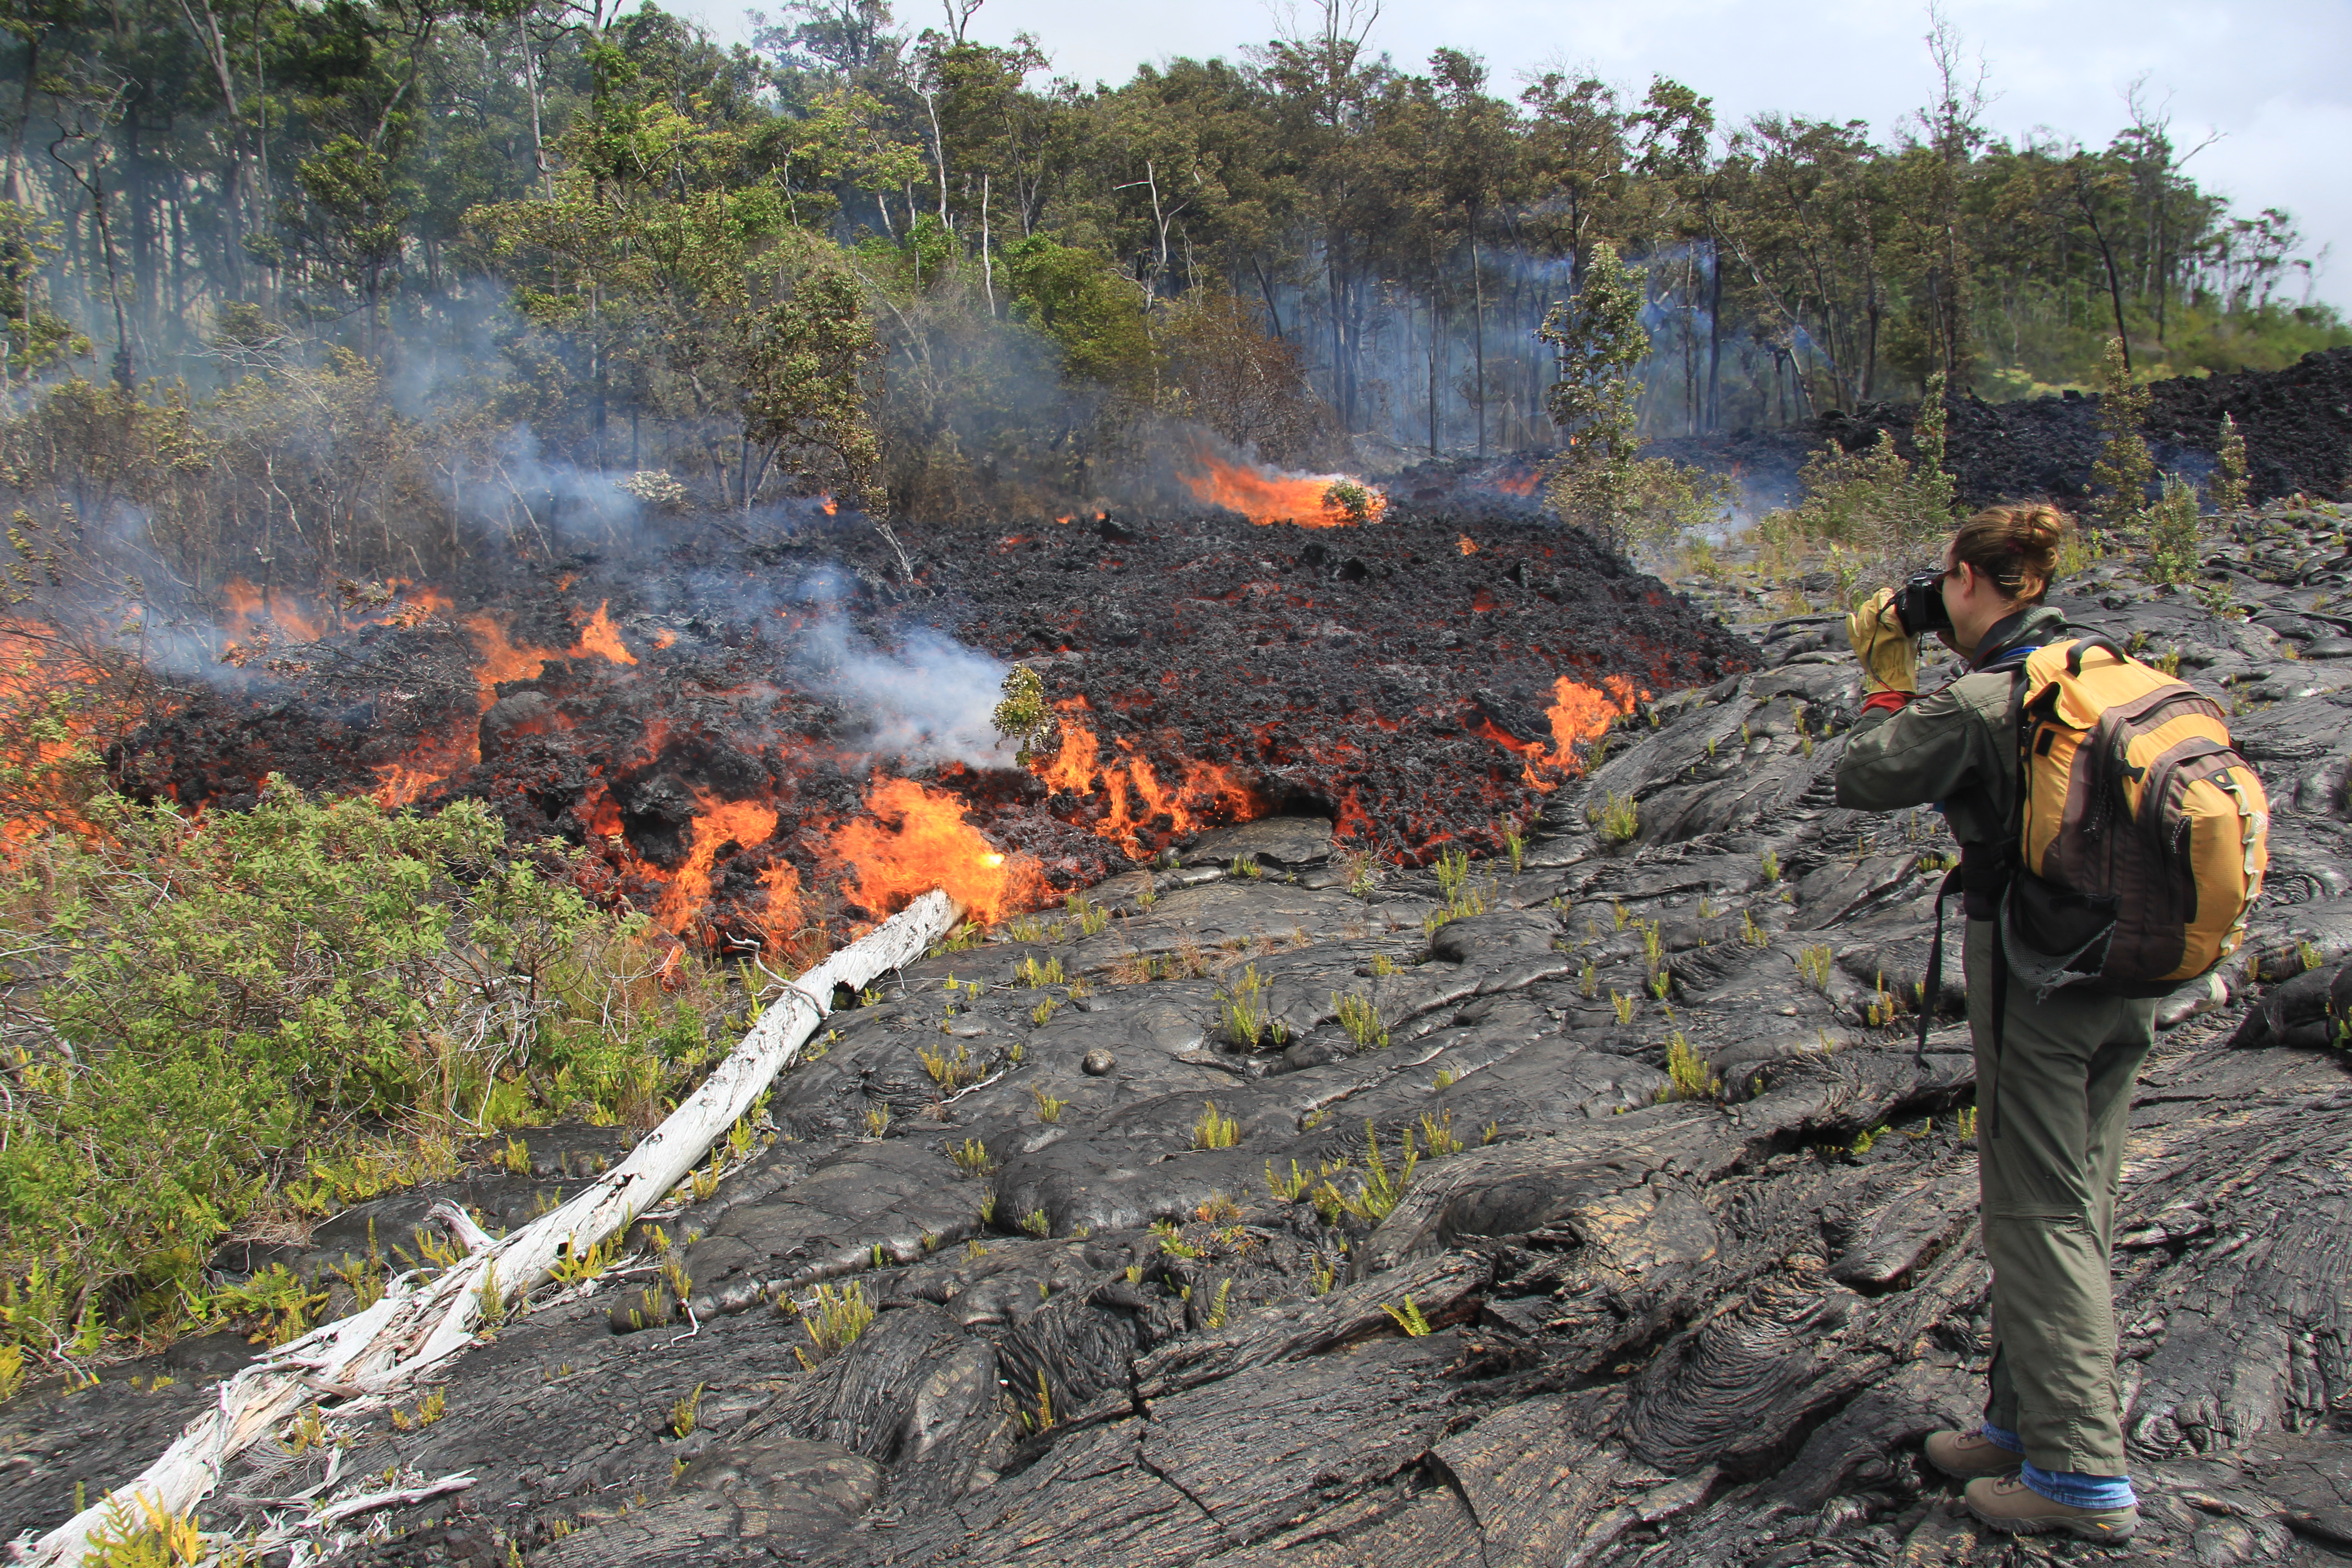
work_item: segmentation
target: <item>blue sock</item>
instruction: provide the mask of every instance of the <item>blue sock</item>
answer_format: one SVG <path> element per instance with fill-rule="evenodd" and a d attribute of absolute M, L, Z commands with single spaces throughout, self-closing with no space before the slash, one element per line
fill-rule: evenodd
<path fill-rule="evenodd" d="M 2022 1455 L 2023 1451 L 2021 1438 L 2013 1432 L 1999 1426 L 1988 1419 L 1980 1423 L 1979 1435 L 2010 1453 Z"/>
<path fill-rule="evenodd" d="M 2048 1500 L 2078 1508 L 2109 1510 L 2136 1506 L 2136 1495 L 2127 1476 L 2105 1477 L 2072 1472 L 2053 1472 L 2042 1469 L 2029 1461 L 2021 1467 L 2021 1479 L 2026 1486 Z"/>

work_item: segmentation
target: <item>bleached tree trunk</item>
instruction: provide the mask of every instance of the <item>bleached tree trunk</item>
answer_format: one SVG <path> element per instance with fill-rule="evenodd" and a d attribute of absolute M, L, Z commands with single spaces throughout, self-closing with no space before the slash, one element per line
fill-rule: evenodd
<path fill-rule="evenodd" d="M 828 1011 L 835 986 L 858 988 L 920 956 L 961 914 L 944 891 L 935 890 L 794 982 L 703 1084 L 619 1164 L 567 1203 L 504 1238 L 480 1245 L 425 1287 L 394 1291 L 364 1310 L 304 1334 L 222 1385 L 214 1409 L 191 1422 L 175 1442 L 138 1479 L 14 1553 L 20 1563 L 79 1563 L 115 1502 L 136 1520 L 142 1496 L 173 1516 L 186 1514 L 212 1489 L 233 1458 L 315 1398 L 392 1394 L 472 1342 L 488 1280 L 495 1297 L 510 1300 L 551 1277 L 555 1265 L 619 1232 L 677 1186 L 795 1055 Z"/>

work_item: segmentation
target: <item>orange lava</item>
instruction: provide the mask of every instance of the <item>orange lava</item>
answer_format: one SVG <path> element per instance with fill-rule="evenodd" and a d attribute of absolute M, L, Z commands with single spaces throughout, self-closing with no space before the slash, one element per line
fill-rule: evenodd
<path fill-rule="evenodd" d="M 653 918 L 665 929 L 682 935 L 709 904 L 711 871 L 720 851 L 731 845 L 741 850 L 765 842 L 773 836 L 778 819 L 774 809 L 753 802 L 727 802 L 697 789 L 697 808 L 687 858 L 670 877 L 656 903 Z"/>
<path fill-rule="evenodd" d="M 879 780 L 865 800 L 868 816 L 848 821 L 832 835 L 831 850 L 854 878 L 856 901 L 878 916 L 893 912 L 931 888 L 942 888 L 964 908 L 970 919 L 990 923 L 1042 901 L 1047 891 L 1039 865 L 1030 856 L 1004 856 L 964 819 L 961 802 L 905 778 Z"/>
<path fill-rule="evenodd" d="M 1103 760 L 1099 739 L 1083 720 L 1088 706 L 1081 697 L 1056 703 L 1060 717 L 1057 753 L 1034 770 L 1050 787 L 1086 796 L 1101 788 L 1108 797 L 1107 814 L 1089 825 L 1093 833 L 1119 846 L 1132 858 L 1144 858 L 1172 838 L 1212 826 L 1248 820 L 1265 814 L 1269 805 L 1231 770 L 1217 764 L 1187 761 L 1183 775 L 1172 785 L 1163 784 L 1150 761 L 1123 738 L 1114 739 L 1121 756 Z"/>
<path fill-rule="evenodd" d="M 437 786 L 480 762 L 478 727 L 472 720 L 462 720 L 443 738 L 423 742 L 400 760 L 376 766 L 377 787 L 372 792 L 378 803 L 388 808 L 404 807 L 429 795 Z"/>
<path fill-rule="evenodd" d="M 0 713 L 10 721 L 0 729 L 0 772 L 15 773 L 7 816 L 0 821 L 0 868 L 13 864 L 21 847 L 39 837 L 46 826 L 64 828 L 90 837 L 101 832 L 80 814 L 71 768 L 52 772 L 121 717 L 103 721 L 104 693 L 93 671 L 68 656 L 61 658 L 55 644 L 24 624 L 0 621 Z"/>
<path fill-rule="evenodd" d="M 485 710 L 495 699 L 494 688 L 501 682 L 536 679 L 549 659 L 593 654 L 618 664 L 633 666 L 638 662 L 621 641 L 610 619 L 606 600 L 583 626 L 573 647 L 562 652 L 510 641 L 503 623 L 487 611 L 466 616 L 462 623 L 473 637 L 482 659 L 476 671 Z"/>
<path fill-rule="evenodd" d="M 1570 773 L 1580 770 L 1581 763 L 1574 752 L 1575 742 L 1598 741 L 1619 719 L 1631 715 L 1638 703 L 1650 696 L 1647 690 L 1637 690 L 1633 681 L 1622 675 L 1609 675 L 1599 690 L 1561 675 L 1555 680 L 1554 700 L 1547 713 L 1554 737 L 1554 749 L 1547 763 L 1552 767 Z M 1528 775 L 1530 783 L 1536 782 L 1532 761 Z"/>
<path fill-rule="evenodd" d="M 633 666 L 638 662 L 622 642 L 609 617 L 607 601 L 603 601 L 585 626 L 582 627 L 574 651 L 594 653 L 618 664 Z"/>
<path fill-rule="evenodd" d="M 287 640 L 315 643 L 323 634 L 319 621 L 296 598 L 277 590 L 260 591 L 242 578 L 233 578 L 222 588 L 226 605 L 224 629 L 236 638 L 247 638 L 272 627 Z"/>
<path fill-rule="evenodd" d="M 536 679 L 548 659 L 556 657 L 551 650 L 510 642 L 499 619 L 486 612 L 467 616 L 462 623 L 473 637 L 482 659 L 475 673 L 483 695 L 485 710 L 495 698 L 494 689 L 499 683 Z"/>
<path fill-rule="evenodd" d="M 1318 528 L 1344 526 L 1352 521 L 1326 499 L 1331 486 L 1349 478 L 1339 474 L 1316 475 L 1290 473 L 1259 465 L 1224 462 L 1204 451 L 1197 454 L 1203 471 L 1181 477 L 1199 500 L 1241 512 L 1255 523 L 1293 522 L 1301 526 Z M 1383 491 L 1368 488 L 1370 505 L 1365 521 L 1378 521 L 1388 502 Z"/>
<path fill-rule="evenodd" d="M 655 634 L 654 642 L 656 649 L 666 649 L 675 645 L 677 639 L 677 635 L 675 630 L 668 628 L 661 628 Z"/>

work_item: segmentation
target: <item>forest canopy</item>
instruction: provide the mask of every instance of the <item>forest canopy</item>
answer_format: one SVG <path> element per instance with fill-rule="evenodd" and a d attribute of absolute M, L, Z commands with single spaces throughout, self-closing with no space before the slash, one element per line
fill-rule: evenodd
<path fill-rule="evenodd" d="M 2276 366 L 2348 335 L 2310 283 L 2289 215 L 2238 213 L 2184 172 L 2185 150 L 2142 96 L 2104 148 L 1997 131 L 1948 30 L 1924 40 L 1928 103 L 1895 131 L 1777 113 L 1726 123 L 1700 90 L 1660 76 L 1637 94 L 1566 72 L 1506 86 L 1467 52 L 1392 61 L 1344 0 L 1230 58 L 1141 66 L 1124 85 L 1085 87 L 1053 72 L 1050 39 L 974 42 L 968 0 L 924 28 L 879 0 L 797 0 L 731 48 L 651 4 L 607 13 L 601 0 L 7 1 L 0 60 L 0 310 L 12 418 L 89 419 L 89 399 L 43 413 L 62 378 L 115 389 L 114 481 L 152 516 L 196 480 L 218 492 L 155 563 L 191 584 L 215 582 L 220 521 L 258 506 L 260 447 L 291 440 L 326 489 L 394 489 L 457 528 L 519 463 L 552 458 L 740 511 L 784 493 L 837 492 L 880 516 L 919 517 L 1101 493 L 1153 421 L 1185 420 L 1278 463 L 1556 447 L 1546 399 L 1557 369 L 1537 330 L 1604 247 L 1627 261 L 1643 294 L 1639 430 L 1654 437 L 1808 421 L 1825 410 L 1917 395 L 1930 374 L 1993 399 L 2091 381 L 2108 336 L 2123 334 L 2137 377 Z M 378 571 L 355 521 L 388 500 L 331 494 L 307 540 L 321 571 Z M 58 482 L 55 443 L 18 430 L 11 479 L 21 494 Z M 181 430 L 186 450 L 161 464 L 141 424 Z M 366 449 L 366 480 L 317 456 Z"/>

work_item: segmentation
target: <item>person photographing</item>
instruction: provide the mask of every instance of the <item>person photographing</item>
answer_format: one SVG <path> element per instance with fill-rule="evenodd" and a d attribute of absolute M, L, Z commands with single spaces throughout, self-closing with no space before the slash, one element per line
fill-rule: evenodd
<path fill-rule="evenodd" d="M 1967 1008 L 1977 1067 L 1981 1237 L 1992 1272 L 1990 1385 L 1981 1425 L 1927 1436 L 1926 1458 L 1966 1483 L 1967 1507 L 1993 1529 L 2125 1540 L 2138 1527 L 2125 1446 L 2109 1267 L 2133 1081 L 2154 1041 L 2157 999 L 2235 951 L 2266 859 L 2267 807 L 2252 769 L 2231 748 L 2220 708 L 2188 686 L 2133 660 L 2104 637 L 2075 638 L 2046 597 L 2069 520 L 2050 505 L 2008 505 L 1977 512 L 1948 542 L 1941 570 L 1871 596 L 1850 615 L 1848 635 L 1863 668 L 1863 709 L 1835 771 L 1839 805 L 1877 812 L 1936 803 L 1963 850 L 1945 889 L 1963 899 Z M 1962 658 L 1966 670 L 1932 695 L 1917 694 L 1919 637 L 1931 631 Z M 1938 894 L 1936 943 L 1921 1000 L 1921 1049 L 1940 985 L 1943 895 Z"/>

